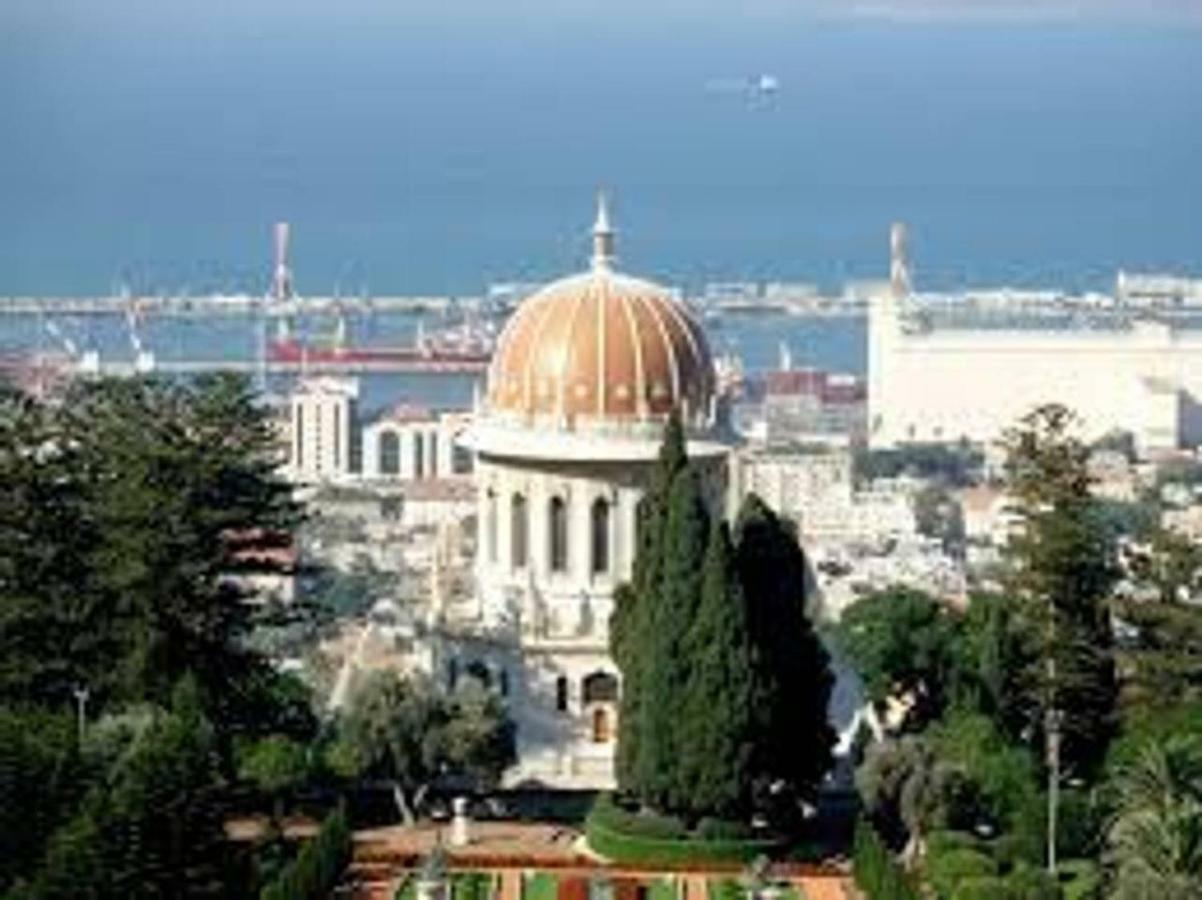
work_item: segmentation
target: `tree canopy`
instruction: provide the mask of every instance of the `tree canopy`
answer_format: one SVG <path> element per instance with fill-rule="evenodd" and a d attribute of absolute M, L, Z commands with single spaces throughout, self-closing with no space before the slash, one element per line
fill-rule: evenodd
<path fill-rule="evenodd" d="M 700 468 L 687 460 L 680 423 L 674 419 L 668 425 L 658 464 L 640 509 L 640 539 L 632 583 L 621 588 L 611 626 L 611 651 L 624 676 L 619 743 L 619 785 L 627 796 L 648 807 L 697 819 L 706 816 L 738 818 L 769 807 L 768 796 L 809 797 L 829 767 L 833 735 L 825 716 L 832 682 L 828 659 L 805 613 L 805 564 L 794 534 L 757 499 L 748 500 L 734 531 L 710 512 Z"/>

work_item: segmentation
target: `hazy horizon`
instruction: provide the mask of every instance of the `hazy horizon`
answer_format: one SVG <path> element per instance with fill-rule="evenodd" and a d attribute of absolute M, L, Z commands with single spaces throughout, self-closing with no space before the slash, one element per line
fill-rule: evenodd
<path fill-rule="evenodd" d="M 888 222 L 911 222 L 920 277 L 937 286 L 966 280 L 1104 286 L 1117 267 L 1202 270 L 1202 75 L 1196 2 L 1051 2 L 1032 15 L 1016 2 L 780 2 L 756 0 L 744 7 L 671 2 L 648 12 L 630 0 L 581 4 L 528 0 L 499 9 L 477 1 L 416 10 L 361 0 L 342 5 L 272 2 L 235 6 L 12 0 L 0 9 L 0 28 L 13 39 L 0 59 L 0 115 L 11 126 L 0 150 L 0 292 L 101 293 L 122 277 L 139 287 L 194 290 L 262 285 L 271 221 L 294 221 L 299 286 L 311 293 L 366 284 L 378 292 L 475 292 L 490 280 L 549 277 L 582 264 L 595 188 L 614 191 L 623 260 L 630 268 L 686 283 L 725 278 L 813 278 L 825 283 L 883 274 Z M 710 88 L 763 74 L 779 77 L 781 92 L 768 102 Z"/>

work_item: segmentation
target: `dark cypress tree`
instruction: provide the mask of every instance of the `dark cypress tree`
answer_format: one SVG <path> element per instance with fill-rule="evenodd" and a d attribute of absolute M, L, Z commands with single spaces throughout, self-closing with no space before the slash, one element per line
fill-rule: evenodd
<path fill-rule="evenodd" d="M 623 676 L 618 729 L 617 768 L 618 782 L 622 790 L 638 793 L 635 761 L 639 751 L 639 702 L 642 682 L 639 665 L 649 652 L 649 609 L 658 601 L 663 535 L 665 527 L 669 492 L 674 478 L 687 464 L 684 433 L 679 417 L 674 414 L 667 422 L 657 464 L 647 492 L 638 507 L 637 549 L 632 584 L 621 586 L 615 594 L 615 606 L 610 622 L 610 651 Z"/>
<path fill-rule="evenodd" d="M 689 465 L 675 476 L 670 494 L 663 540 L 661 587 L 657 597 L 648 593 L 638 599 L 646 609 L 646 652 L 640 659 L 639 735 L 637 756 L 634 761 L 637 790 L 643 801 L 661 810 L 688 809 L 687 791 L 677 776 L 682 747 L 680 714 L 686 698 L 690 665 L 686 653 L 686 638 L 697 611 L 700 596 L 702 570 L 709 530 L 709 517 L 696 471 Z"/>
<path fill-rule="evenodd" d="M 738 573 L 748 609 L 748 623 L 755 652 L 755 752 L 752 764 L 759 788 L 781 780 L 802 798 L 812 795 L 831 764 L 835 736 L 826 712 L 833 682 L 828 655 L 805 612 L 806 565 L 794 531 L 755 495 L 749 495 L 741 507 L 736 530 Z"/>
<path fill-rule="evenodd" d="M 748 814 L 751 795 L 751 763 L 754 750 L 754 684 L 753 653 L 745 603 L 738 577 L 728 525 L 719 521 L 712 527 L 703 567 L 700 603 L 685 645 L 689 665 L 685 700 L 680 712 L 681 736 L 678 794 L 689 802 L 684 810 L 696 816 L 713 815 L 738 819 Z"/>

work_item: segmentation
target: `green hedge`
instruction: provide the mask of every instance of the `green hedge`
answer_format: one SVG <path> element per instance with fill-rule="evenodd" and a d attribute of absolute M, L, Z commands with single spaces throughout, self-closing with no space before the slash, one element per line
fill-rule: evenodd
<path fill-rule="evenodd" d="M 908 879 L 872 826 L 862 820 L 856 827 L 853 854 L 853 874 L 856 884 L 869 900 L 920 900 L 920 894 Z"/>
<path fill-rule="evenodd" d="M 1098 865 L 1090 860 L 1070 860 L 1060 864 L 1059 871 L 1064 900 L 1099 900 L 1102 896 L 1102 878 Z"/>
<path fill-rule="evenodd" d="M 260 900 L 324 900 L 337 884 L 351 859 L 351 835 L 344 808 L 341 804 L 338 809 L 326 817 L 314 839 L 304 845 L 295 859 L 283 869 L 274 881 L 265 886 L 260 893 Z"/>
<path fill-rule="evenodd" d="M 688 831 L 682 822 L 671 817 L 628 812 L 617 807 L 608 795 L 600 795 L 585 824 L 586 839 L 592 851 L 613 860 L 623 862 L 670 865 L 703 862 L 747 862 L 761 855 L 769 855 L 781 848 L 779 840 L 752 838 L 709 838 Z M 709 834 L 716 830 L 712 825 Z"/>
<path fill-rule="evenodd" d="M 978 850 L 966 848 L 954 848 L 936 855 L 929 854 L 925 868 L 926 879 L 941 898 L 950 898 L 954 896 L 960 883 L 971 879 L 998 875 L 998 866 L 990 856 Z"/>
<path fill-rule="evenodd" d="M 525 879 L 523 886 L 523 900 L 556 900 L 558 889 L 557 879 L 552 875 L 542 872 L 536 872 Z"/>

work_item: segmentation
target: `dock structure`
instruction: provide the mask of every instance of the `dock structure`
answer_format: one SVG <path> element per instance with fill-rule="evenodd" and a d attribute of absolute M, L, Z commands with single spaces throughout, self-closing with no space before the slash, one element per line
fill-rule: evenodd
<path fill-rule="evenodd" d="M 477 309 L 485 302 L 478 296 L 459 296 L 319 297 L 294 298 L 281 302 L 268 298 L 247 295 L 163 296 L 134 297 L 119 295 L 111 296 L 80 297 L 0 296 L 0 315 L 92 316 L 133 314 L 168 317 L 265 316 L 269 318 L 357 313 L 424 313 L 443 314 L 455 311 Z"/>
<path fill-rule="evenodd" d="M 418 358 L 405 360 L 355 359 L 308 361 L 268 361 L 264 363 L 251 359 L 156 360 L 150 373 L 141 369 L 131 360 L 100 361 L 93 370 L 76 369 L 73 374 L 125 377 L 141 374 L 192 375 L 214 372 L 226 372 L 258 376 L 264 369 L 267 375 L 335 375 L 392 374 L 469 375 L 483 373 L 487 367 L 487 362 Z"/>

